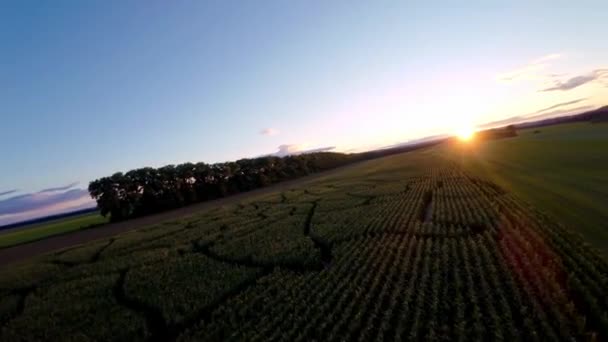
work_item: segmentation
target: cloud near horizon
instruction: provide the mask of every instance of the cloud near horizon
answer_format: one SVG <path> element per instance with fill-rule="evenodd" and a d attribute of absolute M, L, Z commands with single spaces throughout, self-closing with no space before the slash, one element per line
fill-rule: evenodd
<path fill-rule="evenodd" d="M 485 129 L 499 127 L 514 124 L 559 117 L 578 114 L 595 109 L 597 107 L 590 105 L 579 106 L 574 108 L 556 109 L 567 105 L 566 103 L 563 104 L 558 104 L 535 112 L 517 116 L 515 116 L 500 120 L 486 123 L 476 126 L 478 129 Z M 550 108 L 555 110 L 547 112 Z M 569 101 L 576 103 L 581 101 Z"/>
<path fill-rule="evenodd" d="M 95 206 L 95 202 L 89 195 L 88 190 L 72 187 L 76 184 L 73 183 L 66 186 L 45 189 L 38 192 L 14 196 L 0 201 L 0 226 L 27 220 L 81 209 L 90 208 Z"/>
<path fill-rule="evenodd" d="M 553 109 L 564 107 L 582 102 L 587 100 L 587 98 L 580 98 L 578 99 L 569 101 L 556 104 L 539 110 L 533 113 L 534 114 L 538 114 L 551 110 L 555 110 Z"/>
<path fill-rule="evenodd" d="M 15 193 L 19 190 L 17 189 L 13 189 L 9 190 L 0 192 L 0 196 L 3 196 Z"/>
<path fill-rule="evenodd" d="M 334 150 L 336 146 L 330 146 L 311 149 L 306 149 L 306 145 L 290 144 L 284 144 L 279 146 L 277 152 L 271 154 L 271 155 L 281 157 L 291 155 L 296 155 L 308 153 L 321 152 L 326 152 Z"/>
<path fill-rule="evenodd" d="M 572 77 L 566 80 L 553 80 L 553 86 L 540 90 L 540 92 L 560 91 L 564 91 L 571 90 L 591 82 L 598 81 L 603 84 L 608 86 L 608 84 L 602 82 L 608 82 L 608 69 L 595 69 L 589 74 Z"/>
<path fill-rule="evenodd" d="M 79 182 L 74 182 L 64 186 L 49 188 L 39 191 L 40 193 L 49 192 L 64 191 L 72 188 L 79 184 Z"/>
<path fill-rule="evenodd" d="M 279 134 L 279 130 L 272 128 L 266 128 L 264 129 L 263 129 L 259 132 L 261 135 L 270 136 L 274 136 Z"/>

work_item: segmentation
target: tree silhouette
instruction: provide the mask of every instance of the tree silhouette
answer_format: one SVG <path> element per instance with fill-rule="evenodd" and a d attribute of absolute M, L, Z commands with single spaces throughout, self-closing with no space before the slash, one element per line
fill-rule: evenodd
<path fill-rule="evenodd" d="M 268 156 L 251 159 L 241 159 L 237 161 L 213 164 L 199 163 L 186 163 L 178 165 L 169 165 L 158 168 L 147 167 L 131 170 L 124 174 L 120 172 L 90 182 L 88 190 L 92 198 L 96 200 L 98 208 L 103 216 L 110 216 L 112 222 L 138 216 L 146 215 L 180 207 L 194 203 L 218 198 L 262 187 L 285 180 L 291 179 L 343 165 L 361 159 L 359 156 L 328 152 L 320 152 L 293 156 L 280 157 Z"/>

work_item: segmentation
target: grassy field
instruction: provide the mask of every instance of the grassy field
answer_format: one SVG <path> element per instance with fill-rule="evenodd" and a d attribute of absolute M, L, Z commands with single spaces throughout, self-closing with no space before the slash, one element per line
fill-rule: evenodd
<path fill-rule="evenodd" d="M 0 248 L 4 248 L 47 238 L 56 235 L 68 233 L 94 226 L 106 223 L 107 219 L 101 216 L 97 213 L 90 213 L 56 220 L 24 227 L 15 228 L 5 232 L 0 231 Z"/>
<path fill-rule="evenodd" d="M 558 221 L 583 235 L 589 243 L 608 255 L 608 124 L 579 123 L 524 130 L 520 131 L 518 137 L 479 143 L 481 144 L 443 146 L 435 150 L 443 157 L 456 161 L 467 170 L 492 181 L 552 216 Z"/>
<path fill-rule="evenodd" d="M 275 340 L 290 341 L 497 340 L 518 341 L 605 340 L 608 336 L 608 264 L 576 234 L 526 205 L 504 188 L 431 150 L 376 159 L 319 177 L 304 184 L 203 211 L 196 214 L 38 257 L 0 272 L 0 341 L 38 340 L 55 341 L 75 340 L 214 341 L 234 340 L 260 341 Z"/>

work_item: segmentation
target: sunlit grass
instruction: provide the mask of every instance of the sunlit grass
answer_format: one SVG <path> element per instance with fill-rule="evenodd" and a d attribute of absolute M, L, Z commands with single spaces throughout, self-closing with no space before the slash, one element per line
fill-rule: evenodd
<path fill-rule="evenodd" d="M 86 214 L 33 225 L 14 229 L 0 234 L 0 248 L 4 248 L 16 245 L 43 239 L 51 236 L 63 234 L 102 224 L 107 223 L 107 219 L 96 213 Z"/>

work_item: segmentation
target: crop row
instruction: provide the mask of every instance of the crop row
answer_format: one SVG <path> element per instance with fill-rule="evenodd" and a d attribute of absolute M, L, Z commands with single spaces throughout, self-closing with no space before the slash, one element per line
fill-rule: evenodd
<path fill-rule="evenodd" d="M 301 276 L 277 272 L 228 302 L 214 313 L 209 321 L 202 322 L 196 330 L 183 337 L 207 340 L 221 339 L 248 340 L 264 340 L 276 338 L 287 340 L 303 340 L 320 339 L 329 340 L 358 339 L 362 341 L 375 340 L 421 339 L 480 340 L 562 340 L 597 338 L 597 330 L 585 323 L 593 312 L 587 312 L 573 303 L 575 294 L 543 270 L 535 275 L 530 265 L 526 265 L 526 252 L 506 241 L 496 241 L 490 231 L 477 236 L 438 239 L 388 235 L 383 238 L 363 238 L 339 245 L 334 268 L 313 275 Z"/>
<path fill-rule="evenodd" d="M 248 202 L 217 208 L 182 220 L 156 225 L 101 241 L 56 252 L 0 276 L 0 316 L 2 340 L 64 340 L 66 336 L 77 340 L 141 339 L 288 341 L 337 340 L 382 341 L 405 340 L 478 340 L 541 341 L 601 340 L 608 337 L 608 264 L 576 236 L 485 180 L 474 178 L 450 164 L 436 164 L 425 173 L 393 181 L 350 181 L 344 185 L 315 186 L 309 190 L 288 191 Z M 324 251 L 332 257 L 323 259 Z"/>

